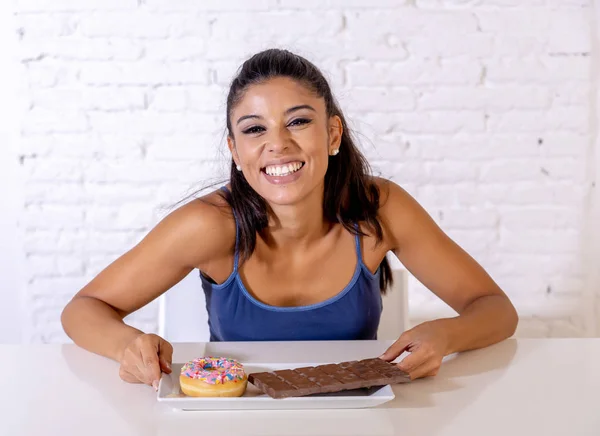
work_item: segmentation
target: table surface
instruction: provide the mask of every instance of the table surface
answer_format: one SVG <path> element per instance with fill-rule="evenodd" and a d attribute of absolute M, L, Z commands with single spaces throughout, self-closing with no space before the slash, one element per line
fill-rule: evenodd
<path fill-rule="evenodd" d="M 2 403 L 0 426 L 0 435 L 176 435 L 180 434 L 285 435 L 487 435 L 600 435 L 600 339 L 511 339 L 487 348 L 446 357 L 438 376 L 394 386 L 395 400 L 375 408 L 353 409 L 271 411 L 177 411 L 157 402 L 154 390 L 148 386 L 128 384 L 118 378 L 118 363 L 85 351 L 73 345 L 0 345 L 0 359 Z M 174 344 L 174 362 L 183 362 L 202 355 L 222 355 L 236 358 L 246 363 L 273 362 L 291 363 L 334 362 L 378 356 L 390 341 L 353 341 L 348 342 L 224 343 Z"/>

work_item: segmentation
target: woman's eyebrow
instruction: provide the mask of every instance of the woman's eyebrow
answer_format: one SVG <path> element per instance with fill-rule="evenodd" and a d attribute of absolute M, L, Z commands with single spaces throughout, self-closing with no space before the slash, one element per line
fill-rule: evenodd
<path fill-rule="evenodd" d="M 306 109 L 311 110 L 316 113 L 316 110 L 311 106 L 307 104 L 303 104 L 305 105 L 300 105 L 294 106 L 288 109 L 284 112 L 285 115 L 289 115 L 291 113 L 302 109 Z M 263 117 L 259 115 L 253 114 L 249 114 L 251 115 L 245 115 L 241 117 L 237 120 L 236 125 L 243 121 L 247 119 L 262 119 Z"/>
<path fill-rule="evenodd" d="M 237 121 L 236 125 L 237 125 L 241 122 L 247 119 L 261 119 L 264 117 L 260 117 L 262 116 L 251 114 L 253 115 L 245 115 L 239 118 Z"/>
<path fill-rule="evenodd" d="M 303 109 L 308 109 L 313 111 L 316 112 L 316 110 L 311 106 L 307 104 L 303 104 L 305 105 L 298 105 L 290 108 L 285 111 L 285 115 L 288 115 L 293 112 Z"/>

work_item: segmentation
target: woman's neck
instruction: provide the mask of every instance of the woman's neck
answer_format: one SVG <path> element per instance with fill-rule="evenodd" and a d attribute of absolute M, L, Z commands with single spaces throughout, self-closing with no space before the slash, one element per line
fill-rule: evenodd
<path fill-rule="evenodd" d="M 323 194 L 321 190 L 316 190 L 300 202 L 292 205 L 270 205 L 270 215 L 268 227 L 263 232 L 263 236 L 268 244 L 277 248 L 287 246 L 292 243 L 295 249 L 305 248 L 313 244 L 315 241 L 320 240 L 328 233 L 332 226 L 329 222 L 325 220 L 323 212 Z"/>

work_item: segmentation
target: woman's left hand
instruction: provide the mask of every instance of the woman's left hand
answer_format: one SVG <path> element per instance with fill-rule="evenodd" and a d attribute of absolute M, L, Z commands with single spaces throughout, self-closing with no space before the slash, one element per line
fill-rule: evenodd
<path fill-rule="evenodd" d="M 446 331 L 443 327 L 443 323 L 438 320 L 422 323 L 409 330 L 405 331 L 393 345 L 388 348 L 380 358 L 386 361 L 391 362 L 399 356 L 405 351 L 411 353 L 396 365 L 410 375 L 411 380 L 424 377 L 437 375 L 443 359 L 447 353 L 448 347 L 448 339 Z"/>

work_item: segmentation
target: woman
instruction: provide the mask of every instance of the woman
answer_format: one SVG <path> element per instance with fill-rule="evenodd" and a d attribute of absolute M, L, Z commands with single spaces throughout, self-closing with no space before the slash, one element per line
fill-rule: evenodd
<path fill-rule="evenodd" d="M 274 49 L 260 52 L 245 62 L 231 86 L 227 101 L 228 144 L 232 157 L 230 184 L 171 212 L 137 245 L 114 262 L 77 293 L 63 311 L 62 322 L 66 333 L 81 347 L 119 361 L 121 379 L 156 386 L 162 372 L 170 373 L 172 346 L 155 334 L 146 334 L 123 323 L 123 318 L 157 298 L 197 267 L 206 296 L 211 340 L 304 340 L 375 339 L 382 308 L 381 295 L 390 283 L 390 269 L 385 256 L 390 250 L 427 287 L 460 314 L 456 317 L 426 322 L 404 332 L 380 358 L 391 361 L 407 350 L 410 354 L 398 364 L 414 378 L 436 375 L 445 354 L 487 346 L 513 335 L 517 324 L 517 313 L 505 294 L 475 261 L 444 234 L 418 203 L 395 183 L 369 175 L 367 163 L 355 145 L 343 115 L 333 97 L 326 79 L 312 63 L 287 51 Z"/>

